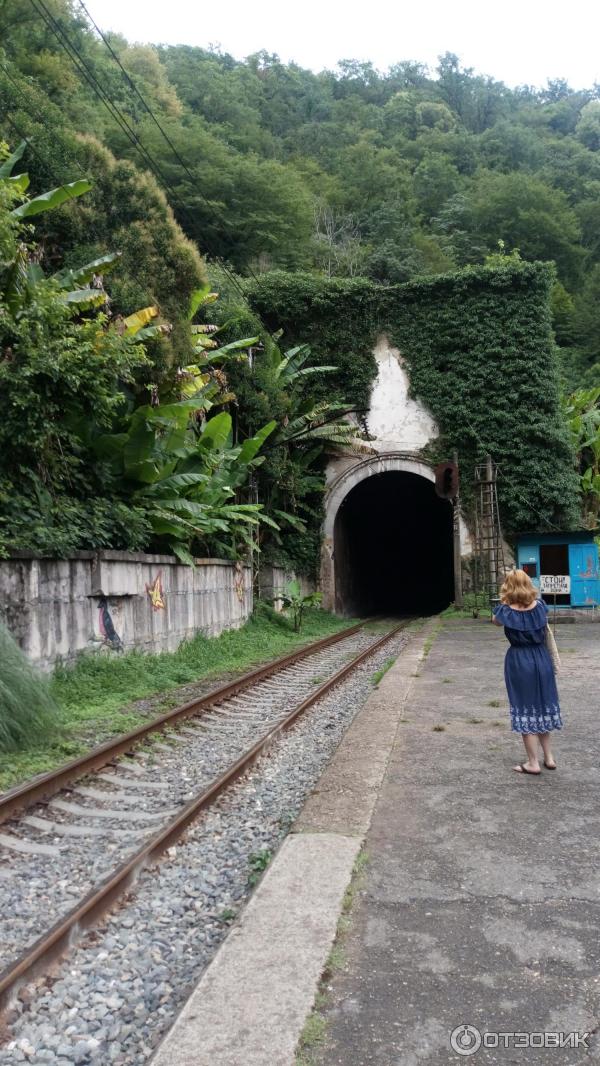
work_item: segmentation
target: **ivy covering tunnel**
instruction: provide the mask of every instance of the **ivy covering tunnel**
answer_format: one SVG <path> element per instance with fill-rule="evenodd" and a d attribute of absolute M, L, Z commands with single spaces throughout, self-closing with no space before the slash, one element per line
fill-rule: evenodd
<path fill-rule="evenodd" d="M 449 458 L 456 448 L 462 465 L 462 503 L 469 511 L 474 467 L 489 451 L 500 468 L 498 491 L 505 532 L 577 528 L 580 522 L 577 479 L 568 433 L 560 408 L 560 369 L 551 327 L 550 292 L 554 277 L 551 264 L 508 261 L 504 267 L 478 267 L 395 286 L 379 286 L 365 279 L 328 279 L 278 272 L 262 276 L 251 294 L 251 303 L 272 329 L 282 328 L 286 342 L 307 341 L 319 362 L 336 365 L 340 371 L 322 386 L 328 399 L 335 393 L 366 414 L 376 370 L 373 352 L 378 335 L 385 334 L 402 355 L 409 372 L 412 394 L 428 407 L 440 428 L 440 436 L 423 450 L 423 458 L 433 463 Z"/>
<path fill-rule="evenodd" d="M 432 482 L 416 474 L 405 472 L 386 472 L 368 477 L 349 491 L 337 513 L 334 530 L 334 551 L 336 610 L 341 614 L 363 616 L 385 614 L 394 616 L 412 614 L 424 615 L 444 610 L 454 599 L 454 583 L 452 541 L 453 525 L 451 504 L 436 495 Z"/>

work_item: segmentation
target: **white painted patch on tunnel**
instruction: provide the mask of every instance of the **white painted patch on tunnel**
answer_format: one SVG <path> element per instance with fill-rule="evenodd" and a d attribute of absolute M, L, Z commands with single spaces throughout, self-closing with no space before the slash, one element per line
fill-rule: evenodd
<path fill-rule="evenodd" d="M 387 335 L 382 335 L 378 338 L 374 352 L 378 371 L 371 395 L 370 407 L 367 421 L 370 435 L 376 439 L 370 442 L 376 450 L 387 451 L 394 449 L 416 452 L 439 435 L 439 427 L 423 403 L 409 396 L 409 378 L 400 352 L 391 346 Z"/>

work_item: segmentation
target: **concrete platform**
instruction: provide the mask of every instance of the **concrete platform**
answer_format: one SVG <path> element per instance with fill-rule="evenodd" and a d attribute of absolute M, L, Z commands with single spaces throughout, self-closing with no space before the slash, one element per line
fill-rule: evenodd
<path fill-rule="evenodd" d="M 600 1025 L 600 771 L 598 753 L 600 722 L 600 632 L 595 624 L 564 627 L 556 634 L 564 665 L 558 682 L 566 726 L 554 743 L 558 769 L 536 778 L 518 776 L 510 768 L 524 757 L 520 738 L 511 733 L 501 667 L 506 645 L 502 631 L 484 622 L 446 622 L 410 695 L 376 804 L 365 844 L 369 860 L 342 945 L 346 963 L 327 983 L 324 1044 L 304 1052 L 302 1062 L 328 1066 L 440 1066 L 461 1061 L 569 1066 L 600 1061 L 600 1045 L 595 1031 Z M 493 1034 L 565 1033 L 592 1033 L 585 1045 L 525 1047 L 526 1039 Z M 451 1047 L 450 1034 L 457 1029 L 458 1052 Z M 464 1030 L 466 1024 L 478 1028 L 482 1037 Z M 483 1046 L 468 1055 L 480 1038 Z"/>
<path fill-rule="evenodd" d="M 293 1066 L 296 1046 L 336 934 L 343 898 L 379 793 L 394 740 L 432 626 L 430 622 L 414 634 L 392 670 L 387 673 L 345 735 L 336 754 L 295 825 L 295 831 L 284 842 L 240 919 L 204 974 L 188 1002 L 151 1061 L 154 1066 Z"/>

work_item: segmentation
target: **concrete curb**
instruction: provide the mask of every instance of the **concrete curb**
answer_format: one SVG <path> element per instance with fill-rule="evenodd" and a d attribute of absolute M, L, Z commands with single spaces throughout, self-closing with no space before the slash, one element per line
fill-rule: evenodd
<path fill-rule="evenodd" d="M 368 828 L 408 696 L 433 623 L 428 623 L 413 637 L 354 720 L 296 822 L 236 925 L 220 948 L 152 1059 L 153 1066 L 284 1066 L 293 1066 L 297 1044 L 306 1018 L 312 1008 L 318 984 L 336 934 L 346 888 L 350 882 L 354 864 Z"/>

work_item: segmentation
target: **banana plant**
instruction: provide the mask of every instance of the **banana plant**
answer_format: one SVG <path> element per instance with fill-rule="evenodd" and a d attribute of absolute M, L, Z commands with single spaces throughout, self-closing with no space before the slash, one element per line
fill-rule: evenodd
<path fill-rule="evenodd" d="M 194 553 L 208 545 L 231 554 L 236 538 L 243 544 L 249 543 L 251 527 L 264 522 L 277 530 L 277 525 L 263 510 L 262 505 L 236 502 L 236 492 L 247 483 L 250 471 L 262 461 L 259 451 L 276 426 L 275 422 L 268 423 L 253 436 L 234 447 L 232 443 L 232 420 L 228 412 L 221 412 L 198 427 L 195 414 L 209 411 L 217 386 L 209 381 L 193 398 L 170 404 L 137 408 L 130 417 L 125 433 L 99 436 L 94 446 L 98 457 L 111 463 L 117 489 L 136 505 L 145 509 L 153 531 L 181 561 L 193 565 Z"/>
<path fill-rule="evenodd" d="M 304 612 L 308 609 L 320 606 L 322 598 L 322 594 L 318 592 L 314 592 L 307 595 L 303 595 L 299 581 L 295 579 L 288 584 L 285 590 L 273 603 L 280 602 L 284 612 L 288 611 L 292 614 L 294 631 L 299 632 L 301 631 Z"/>
<path fill-rule="evenodd" d="M 322 375 L 334 372 L 339 368 L 331 365 L 307 366 L 306 364 L 311 355 L 310 345 L 304 344 L 288 350 L 282 355 L 277 346 L 273 346 L 270 353 L 271 365 L 277 380 L 283 388 L 290 388 L 301 378 L 314 375 Z"/>
<path fill-rule="evenodd" d="M 211 291 L 208 285 L 191 293 L 187 316 L 196 362 L 182 367 L 179 372 L 179 389 L 182 397 L 193 397 L 198 389 L 202 388 L 211 378 L 217 382 L 222 390 L 220 402 L 224 404 L 235 399 L 235 394 L 228 391 L 227 378 L 220 368 L 224 363 L 247 359 L 247 350 L 260 342 L 258 336 L 241 339 L 221 346 L 215 338 L 228 324 L 220 326 L 208 323 L 194 324 L 193 320 L 201 309 L 205 308 L 217 300 L 219 294 Z"/>
<path fill-rule="evenodd" d="M 25 199 L 25 195 L 30 183 L 28 174 L 24 173 L 13 176 L 12 171 L 23 155 L 29 142 L 24 139 L 10 156 L 4 159 L 0 165 L 0 180 L 8 181 L 24 201 L 11 210 L 12 217 L 23 220 L 53 209 L 72 199 L 77 198 L 92 189 L 92 183 L 86 179 L 79 179 L 73 182 L 64 184 L 35 197 Z"/>
<path fill-rule="evenodd" d="M 304 397 L 299 385 L 306 377 L 325 375 L 337 371 L 337 367 L 329 365 L 307 365 L 312 353 L 310 346 L 305 344 L 288 350 L 282 355 L 274 345 L 270 353 L 271 365 L 277 380 L 289 395 L 289 410 L 272 443 L 279 445 L 319 444 L 323 447 L 328 446 L 333 449 L 348 448 L 366 450 L 359 440 L 359 427 L 347 420 L 352 411 L 352 406 L 333 401 L 318 401 Z"/>
<path fill-rule="evenodd" d="M 588 526 L 596 527 L 600 514 L 600 386 L 590 389 L 578 390 L 563 400 L 563 410 L 568 426 L 575 455 L 580 478 L 580 486 L 583 496 L 584 520 Z"/>
<path fill-rule="evenodd" d="M 27 306 L 35 302 L 41 286 L 49 280 L 60 293 L 63 300 L 74 312 L 96 308 L 106 303 L 106 294 L 102 288 L 89 286 L 94 277 L 105 273 L 113 267 L 120 257 L 116 254 L 104 256 L 79 268 L 60 271 L 48 279 L 37 262 L 32 261 L 28 247 L 23 240 L 17 244 L 15 255 L 11 261 L 0 265 L 0 294 L 11 316 L 18 321 Z M 11 217 L 21 223 L 40 214 L 55 209 L 65 203 L 90 191 L 93 185 L 86 178 L 62 185 L 32 198 L 26 196 L 30 181 L 27 173 L 12 174 L 13 169 L 23 156 L 28 143 L 25 139 L 0 165 L 0 182 L 7 183 L 20 203 L 9 212 Z"/>

